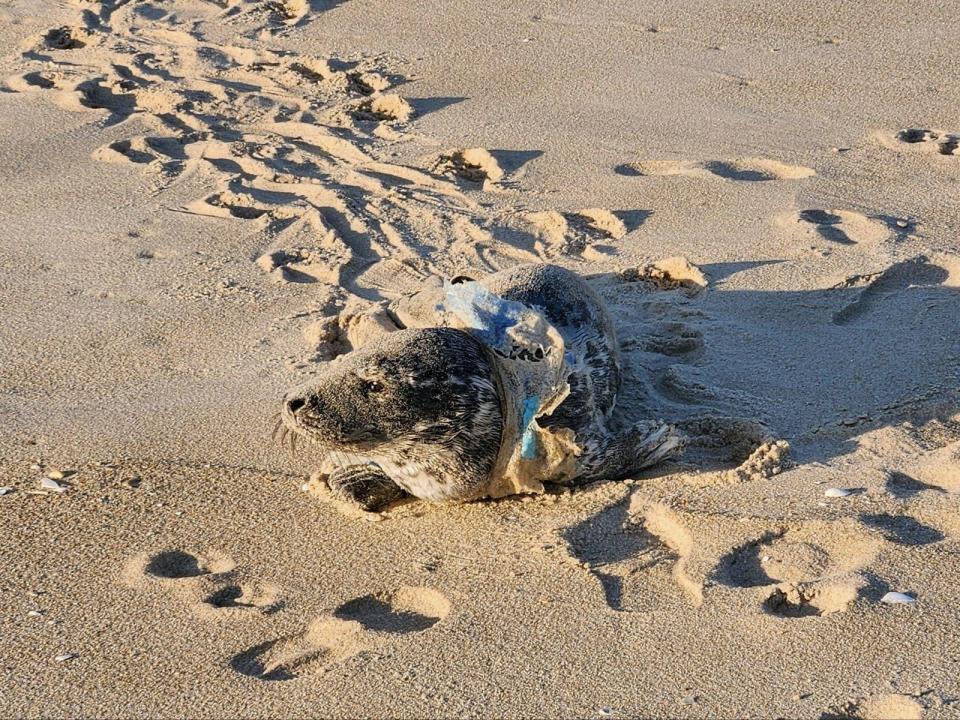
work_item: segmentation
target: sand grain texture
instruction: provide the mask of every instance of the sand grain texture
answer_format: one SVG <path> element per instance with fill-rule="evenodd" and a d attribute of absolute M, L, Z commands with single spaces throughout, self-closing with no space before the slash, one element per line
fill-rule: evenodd
<path fill-rule="evenodd" d="M 960 715 L 960 597 L 960 124 L 960 27 L 950 6 L 934 3 L 661 3 L 410 3 L 235 0 L 9 0 L 0 4 L 0 546 L 0 717 L 659 717 L 946 718 Z M 559 263 L 587 276 L 614 315 L 628 376 L 619 406 L 624 422 L 653 416 L 674 422 L 689 438 L 682 458 L 627 481 L 449 508 L 409 503 L 377 516 L 349 516 L 301 487 L 318 464 L 307 448 L 292 456 L 269 438 L 280 395 L 387 323 L 382 305 L 435 276 L 476 276 L 535 260 Z M 913 604 L 882 604 L 888 591 L 915 597 Z"/>

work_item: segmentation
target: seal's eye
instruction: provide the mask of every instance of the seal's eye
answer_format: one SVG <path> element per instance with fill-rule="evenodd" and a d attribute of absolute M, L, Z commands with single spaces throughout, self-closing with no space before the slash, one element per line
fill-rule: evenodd
<path fill-rule="evenodd" d="M 379 376 L 373 369 L 366 368 L 355 373 L 355 374 L 362 384 L 365 391 L 369 393 L 378 392 L 383 389 L 384 385 Z"/>

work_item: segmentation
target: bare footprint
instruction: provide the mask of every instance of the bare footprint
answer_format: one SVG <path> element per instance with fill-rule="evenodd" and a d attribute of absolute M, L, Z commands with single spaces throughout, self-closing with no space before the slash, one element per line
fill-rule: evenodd
<path fill-rule="evenodd" d="M 363 596 L 344 603 L 329 616 L 320 617 L 310 623 L 304 632 L 261 643 L 239 653 L 230 659 L 229 666 L 238 673 L 266 681 L 283 681 L 325 672 L 334 665 L 347 659 L 363 649 L 394 636 L 422 632 L 431 628 L 450 614 L 450 604 L 446 597 L 432 588 L 402 586 L 393 591 Z"/>
<path fill-rule="evenodd" d="M 856 599 L 864 582 L 858 572 L 874 558 L 881 544 L 858 525 L 848 522 L 827 523 L 811 522 L 771 530 L 736 548 L 722 558 L 713 574 L 715 583 L 734 588 L 763 588 L 765 593 L 761 606 L 767 613 L 788 618 L 816 617 L 842 611 Z"/>
<path fill-rule="evenodd" d="M 876 136 L 880 143 L 889 148 L 901 151 L 934 153 L 945 156 L 955 156 L 960 155 L 960 132 L 951 132 L 942 130 L 919 127 L 904 128 L 894 133 L 877 133 Z"/>
<path fill-rule="evenodd" d="M 392 592 L 368 595 L 349 601 L 341 606 L 334 612 L 334 616 L 343 620 L 356 621 L 367 630 L 382 633 L 399 633 L 403 634 L 427 630 L 446 617 L 450 611 L 450 603 L 442 594 L 430 588 L 402 586 Z"/>
<path fill-rule="evenodd" d="M 212 553 L 205 555 L 194 554 L 179 550 L 166 550 L 153 555 L 136 557 L 130 564 L 129 569 L 135 571 L 141 572 L 145 575 L 166 580 L 178 580 L 228 572 L 235 568 L 235 563 L 227 557 L 218 553 Z"/>
<path fill-rule="evenodd" d="M 833 243 L 841 245 L 874 244 L 879 243 L 892 235 L 891 230 L 887 223 L 854 211 L 835 209 L 810 208 L 783 216 L 779 223 L 786 226 L 795 226 L 810 234 Z M 910 225 L 898 229 L 907 231 Z"/>
<path fill-rule="evenodd" d="M 849 702 L 829 710 L 821 714 L 820 720 L 922 720 L 924 713 L 924 707 L 914 698 L 906 695 L 896 694 L 880 694 L 855 702 Z"/>
<path fill-rule="evenodd" d="M 615 169 L 619 174 L 630 176 L 672 176 L 677 175 L 702 178 L 710 178 L 744 182 L 761 182 L 777 180 L 795 180 L 815 176 L 816 172 L 811 168 L 786 164 L 775 160 L 763 158 L 741 158 L 743 159 L 698 161 L 682 160 L 653 160 L 621 165 Z"/>
<path fill-rule="evenodd" d="M 775 588 L 763 603 L 763 607 L 768 613 L 785 618 L 817 617 L 843 611 L 855 600 L 858 594 L 858 586 L 854 583 L 836 583 L 828 581 L 815 581 L 817 582 L 785 583 Z"/>
<path fill-rule="evenodd" d="M 198 613 L 217 618 L 235 617 L 251 612 L 269 614 L 280 609 L 283 603 L 279 586 L 248 578 L 238 571 L 234 562 L 226 556 L 215 552 L 201 554 L 171 549 L 157 553 L 137 555 L 128 562 L 123 574 L 124 583 L 139 590 L 161 589 L 172 592 Z"/>
<path fill-rule="evenodd" d="M 833 315 L 833 324 L 844 325 L 855 321 L 887 299 L 912 289 L 942 285 L 949 283 L 953 274 L 949 268 L 933 263 L 925 256 L 919 256 L 890 266 L 879 273 L 851 278 L 837 287 L 843 289 L 863 284 L 863 288 L 857 295 L 855 300 L 842 308 Z"/>
<path fill-rule="evenodd" d="M 574 256 L 582 255 L 588 260 L 611 253 L 613 248 L 598 243 L 621 240 L 627 233 L 626 225 L 620 217 L 612 212 L 602 208 L 588 208 L 582 210 L 563 213 L 551 210 L 526 213 L 524 218 L 537 240 L 536 249 L 540 257 L 548 259 L 559 255 Z"/>
<path fill-rule="evenodd" d="M 646 506 L 637 498 L 622 501 L 577 524 L 563 530 L 559 534 L 572 557 L 584 564 L 599 581 L 610 609 L 622 612 L 650 612 L 674 605 L 686 593 L 691 602 L 699 604 L 701 597 L 700 588 L 683 573 L 683 558 L 690 553 L 693 542 L 687 531 L 667 508 L 658 505 Z"/>
<path fill-rule="evenodd" d="M 363 648 L 363 632 L 358 623 L 323 617 L 312 622 L 303 633 L 287 636 L 259 644 L 235 655 L 229 662 L 230 667 L 238 673 L 265 681 L 281 681 L 292 680 L 302 675 L 322 673 L 331 666 L 355 654 Z"/>
<path fill-rule="evenodd" d="M 679 422 L 678 427 L 685 433 L 687 440 L 685 459 L 702 469 L 720 472 L 719 480 L 727 483 L 751 481 L 770 478 L 791 467 L 789 443 L 775 437 L 767 426 L 753 419 L 714 415 L 706 415 Z"/>
<path fill-rule="evenodd" d="M 936 543 L 945 539 L 945 535 L 940 531 L 912 517 L 905 515 L 895 515 L 880 513 L 860 515 L 860 520 L 868 527 L 882 535 L 887 541 L 902 545 L 919 546 Z"/>
<path fill-rule="evenodd" d="M 890 471 L 887 476 L 886 485 L 886 491 L 894 497 L 901 500 L 914 498 L 921 493 L 928 491 L 941 494 L 947 491 L 938 486 L 922 482 L 905 473 L 897 471 Z"/>

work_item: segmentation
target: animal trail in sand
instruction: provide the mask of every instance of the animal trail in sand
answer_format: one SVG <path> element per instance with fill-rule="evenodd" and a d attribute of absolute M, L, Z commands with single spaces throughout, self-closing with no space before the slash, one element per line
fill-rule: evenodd
<path fill-rule="evenodd" d="M 305 0 L 230 0 L 225 3 L 77 1 L 78 22 L 31 39 L 22 48 L 21 72 L 7 79 L 6 86 L 14 92 L 44 92 L 70 111 L 97 111 L 107 126 L 134 122 L 149 132 L 110 142 L 94 153 L 97 160 L 135 164 L 147 171 L 157 194 L 196 172 L 213 179 L 219 188 L 180 210 L 210 217 L 253 221 L 266 240 L 257 264 L 279 282 L 319 282 L 342 286 L 361 296 L 390 294 L 397 275 L 420 281 L 432 274 L 455 275 L 469 267 L 491 271 L 560 254 L 581 255 L 605 239 L 623 237 L 624 224 L 607 210 L 595 209 L 547 218 L 514 210 L 500 217 L 471 198 L 470 193 L 481 189 L 497 191 L 506 174 L 493 155 L 483 148 L 453 150 L 424 160 L 422 169 L 389 161 L 391 143 L 411 139 L 404 126 L 415 113 L 410 103 L 393 90 L 402 81 L 380 58 L 336 59 L 265 48 L 270 36 L 300 27 L 320 14 Z M 231 44 L 210 41 L 206 26 L 235 25 L 241 31 Z M 502 235 L 518 238 L 516 243 L 501 241 Z"/>

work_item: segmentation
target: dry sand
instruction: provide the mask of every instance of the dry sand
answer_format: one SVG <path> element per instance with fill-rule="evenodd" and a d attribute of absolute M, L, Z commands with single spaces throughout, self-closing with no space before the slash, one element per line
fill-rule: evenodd
<path fill-rule="evenodd" d="M 0 623 L 0 716 L 373 717 L 960 717 L 960 253 L 960 26 L 949 2 L 742 2 L 379 2 L 375 0 L 1 0 L 0 5 L 0 487 Z M 697 439 L 683 458 L 632 480 L 535 497 L 448 507 L 407 505 L 375 523 L 349 517 L 299 491 L 318 458 L 288 455 L 268 439 L 279 396 L 349 344 L 352 314 L 436 275 L 475 274 L 540 259 L 588 274 L 615 314 L 629 369 L 623 412 L 675 421 Z M 41 489 L 41 477 L 67 469 L 63 493 Z M 910 605 L 880 602 L 890 590 L 916 598 Z"/>

